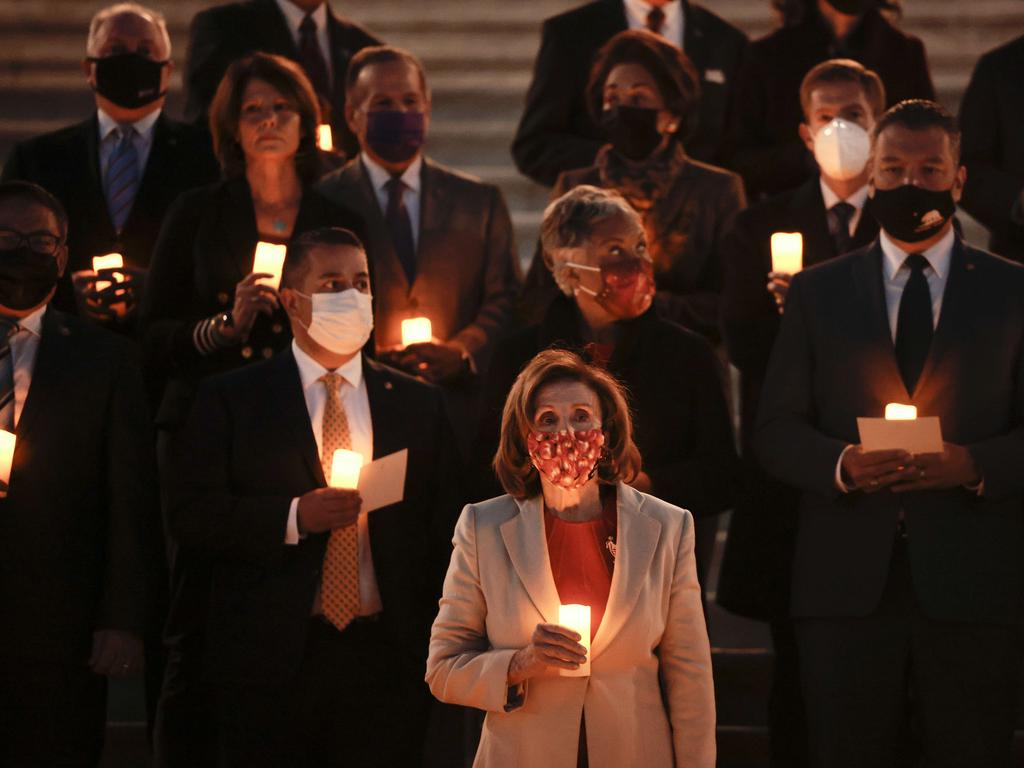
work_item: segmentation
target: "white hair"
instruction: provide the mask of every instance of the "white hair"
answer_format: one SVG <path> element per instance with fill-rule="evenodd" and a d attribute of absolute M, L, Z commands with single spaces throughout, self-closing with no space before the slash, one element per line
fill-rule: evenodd
<path fill-rule="evenodd" d="M 91 19 L 88 36 L 86 50 L 87 55 L 92 56 L 97 53 L 97 44 L 100 32 L 104 24 L 113 17 L 122 14 L 132 14 L 152 22 L 157 28 L 163 38 L 166 49 L 167 57 L 170 58 L 171 50 L 171 41 L 165 18 L 161 13 L 134 2 L 119 2 L 97 11 Z"/>

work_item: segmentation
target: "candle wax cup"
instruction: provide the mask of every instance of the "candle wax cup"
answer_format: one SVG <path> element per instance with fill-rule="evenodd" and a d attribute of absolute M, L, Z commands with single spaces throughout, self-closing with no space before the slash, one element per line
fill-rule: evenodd
<path fill-rule="evenodd" d="M 364 461 L 362 454 L 346 449 L 338 449 L 333 453 L 330 486 L 335 488 L 356 489 L 358 485 L 360 471 Z"/>
<path fill-rule="evenodd" d="M 270 286 L 276 289 L 279 287 L 287 249 L 284 244 L 275 244 L 262 241 L 257 243 L 254 256 L 253 273 L 269 273 L 273 277 L 257 279 L 257 283 Z"/>
<path fill-rule="evenodd" d="M 402 344 L 407 347 L 412 344 L 430 342 L 432 339 L 432 325 L 429 318 L 423 317 L 404 319 L 401 326 L 402 336 Z"/>
<path fill-rule="evenodd" d="M 576 632 L 581 636 L 579 642 L 586 650 L 586 660 L 577 670 L 559 669 L 559 676 L 580 677 L 590 676 L 591 627 L 591 610 L 589 605 L 569 604 L 559 606 L 559 625 Z"/>
<path fill-rule="evenodd" d="M 803 245 L 802 234 L 777 232 L 771 235 L 772 270 L 779 273 L 794 274 L 800 271 L 803 267 Z"/>

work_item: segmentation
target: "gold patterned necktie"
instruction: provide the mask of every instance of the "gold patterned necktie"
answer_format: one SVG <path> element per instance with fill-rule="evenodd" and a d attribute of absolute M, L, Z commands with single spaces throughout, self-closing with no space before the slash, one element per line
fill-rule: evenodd
<path fill-rule="evenodd" d="M 360 606 L 358 556 L 357 524 L 332 530 L 328 542 L 323 563 L 321 587 L 321 605 L 324 617 L 339 630 L 343 630 L 358 614 Z M 323 415 L 321 460 L 325 478 L 330 479 L 333 454 L 336 449 L 351 449 L 351 437 L 347 416 L 341 400 L 340 389 L 344 381 L 343 377 L 336 373 L 327 373 L 319 379 L 325 386 L 327 397 Z"/>

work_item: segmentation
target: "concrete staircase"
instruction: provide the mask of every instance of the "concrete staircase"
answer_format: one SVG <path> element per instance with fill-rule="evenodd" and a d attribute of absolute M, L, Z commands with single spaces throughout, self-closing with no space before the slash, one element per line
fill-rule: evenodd
<path fill-rule="evenodd" d="M 578 4 L 576 0 L 332 0 L 337 10 L 363 23 L 383 39 L 408 48 L 424 60 L 433 92 L 434 110 L 428 152 L 442 162 L 480 176 L 502 187 L 512 211 L 520 253 L 525 261 L 532 255 L 540 214 L 548 198 L 547 190 L 521 177 L 512 165 L 509 148 L 521 110 L 544 18 Z M 79 120 L 91 110 L 91 98 L 80 71 L 89 17 L 105 3 L 95 0 L 0 0 L 0 163 L 14 142 Z M 767 736 L 765 713 L 771 660 L 765 631 L 752 624 L 741 622 L 711 606 L 719 721 L 719 766 L 725 768 L 760 768 L 766 764 Z M 955 111 L 978 56 L 1024 31 L 1024 3 L 1018 0 L 906 0 L 903 27 L 924 39 L 941 101 Z M 149 764 L 138 684 L 118 684 L 112 688 L 106 765 L 127 768 Z M 757 38 L 773 26 L 768 0 L 703 0 L 710 8 Z M 147 0 L 167 15 L 178 65 L 184 65 L 188 22 L 197 10 L 217 3 L 206 0 Z M 180 76 L 174 76 L 168 112 L 178 116 L 182 102 Z M 978 242 L 985 241 L 977 226 L 966 221 L 968 236 Z M 1024 765 L 1024 750 L 1018 749 L 1018 764 Z"/>

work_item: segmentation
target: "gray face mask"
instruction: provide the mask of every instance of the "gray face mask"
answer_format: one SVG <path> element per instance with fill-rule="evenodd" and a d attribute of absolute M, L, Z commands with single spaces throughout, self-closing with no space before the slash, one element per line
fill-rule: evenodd
<path fill-rule="evenodd" d="M 314 341 L 326 349 L 337 354 L 347 355 L 358 351 L 367 343 L 373 328 L 372 296 L 356 289 L 352 288 L 338 292 L 306 294 L 295 292 L 299 296 L 309 299 L 312 304 L 312 319 L 306 330 Z"/>

